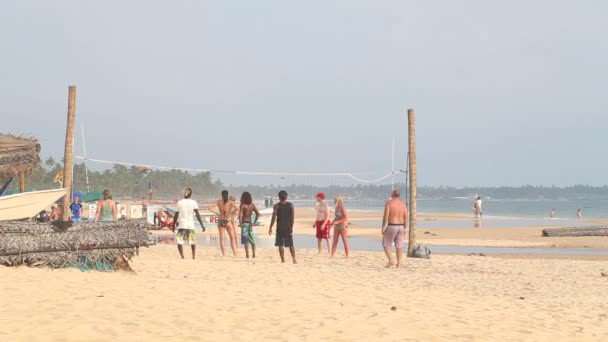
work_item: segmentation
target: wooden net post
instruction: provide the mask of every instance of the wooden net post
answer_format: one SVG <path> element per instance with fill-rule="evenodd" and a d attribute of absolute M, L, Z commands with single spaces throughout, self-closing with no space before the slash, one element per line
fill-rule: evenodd
<path fill-rule="evenodd" d="M 68 221 L 69 217 L 69 208 L 71 201 L 72 188 L 73 170 L 73 153 L 74 137 L 75 117 L 76 95 L 76 86 L 69 86 L 67 123 L 64 156 L 63 185 L 66 190 L 66 193 L 63 199 L 62 221 Z"/>
<path fill-rule="evenodd" d="M 409 152 L 408 156 L 409 168 L 409 197 L 410 201 L 409 214 L 409 232 L 407 257 L 413 257 L 416 243 L 416 230 L 417 188 L 416 159 L 415 130 L 415 109 L 408 109 L 408 136 Z"/>

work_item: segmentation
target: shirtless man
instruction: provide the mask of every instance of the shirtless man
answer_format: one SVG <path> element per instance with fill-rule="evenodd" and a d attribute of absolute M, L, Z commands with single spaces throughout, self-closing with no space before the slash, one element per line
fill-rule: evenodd
<path fill-rule="evenodd" d="M 395 266 L 391 253 L 391 246 L 393 242 L 395 244 L 397 260 L 396 267 L 401 267 L 402 262 L 404 238 L 408 220 L 408 213 L 406 205 L 400 199 L 400 190 L 394 190 L 391 195 L 391 199 L 386 202 L 385 206 L 382 226 L 381 230 L 383 237 L 383 247 L 388 260 L 387 268 Z"/>
<path fill-rule="evenodd" d="M 208 208 L 209 211 L 217 215 L 219 219 L 218 222 L 218 226 L 220 241 L 220 248 L 223 256 L 225 255 L 224 244 L 226 231 L 228 232 L 230 239 L 233 255 L 236 256 L 236 239 L 234 235 L 235 229 L 233 223 L 231 222 L 231 218 L 234 214 L 239 212 L 239 210 L 234 202 L 230 201 L 227 190 L 223 190 L 221 193 L 221 198 Z"/>
<path fill-rule="evenodd" d="M 323 192 L 319 192 L 316 196 L 317 206 L 316 204 L 317 215 L 315 223 L 313 224 L 313 228 L 316 228 L 316 237 L 318 241 L 318 254 L 322 254 L 322 241 L 325 240 L 327 244 L 328 254 L 330 254 L 330 246 L 329 242 L 331 221 L 330 214 L 330 209 L 328 204 L 325 199 L 325 195 Z"/>
<path fill-rule="evenodd" d="M 255 244 L 255 235 L 252 227 L 257 223 L 259 216 L 259 212 L 257 208 L 253 202 L 251 194 L 248 192 L 244 192 L 241 197 L 240 206 L 239 216 L 241 231 L 241 242 L 245 247 L 246 254 L 246 258 L 249 258 L 249 244 L 252 248 L 252 257 L 255 258 L 256 245 Z M 253 213 L 255 213 L 255 217 L 252 223 L 252 220 Z"/>

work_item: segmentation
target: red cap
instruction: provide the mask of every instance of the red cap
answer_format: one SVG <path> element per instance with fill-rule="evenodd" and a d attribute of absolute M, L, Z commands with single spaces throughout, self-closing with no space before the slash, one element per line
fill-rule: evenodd
<path fill-rule="evenodd" d="M 318 198 L 325 199 L 325 194 L 323 192 L 319 192 L 316 196 Z"/>

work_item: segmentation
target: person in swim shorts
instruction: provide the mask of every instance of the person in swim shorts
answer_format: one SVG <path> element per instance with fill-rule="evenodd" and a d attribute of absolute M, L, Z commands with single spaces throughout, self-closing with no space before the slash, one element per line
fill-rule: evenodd
<path fill-rule="evenodd" d="M 249 244 L 252 248 L 252 258 L 255 258 L 255 237 L 252 226 L 256 224 L 258 220 L 259 216 L 259 212 L 257 208 L 253 202 L 251 194 L 248 192 L 244 192 L 241 197 L 240 204 L 239 213 L 241 232 L 241 243 L 245 246 L 246 258 L 249 258 Z M 252 223 L 252 216 L 255 212 L 255 217 Z"/>
<path fill-rule="evenodd" d="M 395 266 L 391 252 L 391 244 L 395 245 L 397 260 L 396 267 L 401 267 L 402 265 L 403 250 L 404 240 L 408 217 L 407 206 L 401 201 L 399 190 L 394 190 L 391 195 L 391 199 L 386 202 L 385 206 L 381 231 L 383 236 L 383 247 L 388 260 L 387 268 Z"/>
<path fill-rule="evenodd" d="M 189 187 L 184 190 L 184 199 L 177 202 L 177 207 L 172 226 L 174 232 L 177 224 L 178 228 L 176 240 L 179 253 L 182 259 L 184 259 L 183 245 L 188 243 L 191 247 L 192 253 L 192 259 L 195 259 L 196 244 L 196 240 L 194 218 L 194 214 L 196 214 L 197 219 L 204 233 L 205 231 L 205 227 L 199 213 L 199 208 L 197 202 L 191 199 L 192 191 Z"/>
<path fill-rule="evenodd" d="M 287 201 L 288 192 L 281 190 L 278 194 L 280 202 L 273 206 L 273 213 L 269 229 L 269 235 L 272 235 L 272 229 L 276 220 L 277 226 L 275 244 L 279 249 L 279 253 L 281 258 L 281 262 L 285 264 L 284 248 L 288 246 L 294 264 L 296 264 L 295 250 L 292 236 L 295 214 L 295 210 L 293 204 Z"/>
<path fill-rule="evenodd" d="M 234 225 L 231 221 L 231 216 L 239 212 L 234 202 L 229 200 L 228 190 L 223 190 L 221 193 L 221 198 L 207 209 L 218 216 L 218 229 L 220 241 L 220 247 L 222 255 L 225 255 L 224 242 L 225 244 L 225 235 L 227 231 L 230 238 L 232 251 L 234 256 L 237 256 L 236 249 L 237 249 Z"/>
<path fill-rule="evenodd" d="M 318 241 L 318 254 L 322 254 L 322 243 L 324 239 L 326 241 L 328 253 L 330 253 L 330 246 L 329 242 L 330 236 L 330 228 L 331 224 L 330 213 L 330 209 L 325 199 L 325 195 L 323 192 L 319 192 L 316 196 L 316 207 L 317 215 L 315 223 L 313 224 L 313 228 L 316 228 L 316 237 Z"/>

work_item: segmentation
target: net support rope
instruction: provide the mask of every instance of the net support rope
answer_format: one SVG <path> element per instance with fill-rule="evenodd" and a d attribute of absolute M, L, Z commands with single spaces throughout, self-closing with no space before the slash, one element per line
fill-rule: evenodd
<path fill-rule="evenodd" d="M 131 166 L 146 167 L 151 169 L 174 170 L 197 172 L 225 173 L 245 175 L 276 176 L 333 176 L 348 177 L 356 181 L 363 183 L 376 183 L 387 179 L 393 176 L 396 173 L 392 171 L 379 178 L 370 180 L 357 177 L 351 173 L 300 173 L 278 172 L 263 172 L 243 171 L 221 170 L 196 169 L 190 168 L 182 168 L 131 163 L 115 161 L 102 160 L 80 156 L 75 156 L 77 159 L 106 164 L 116 164 L 126 166 Z"/>

